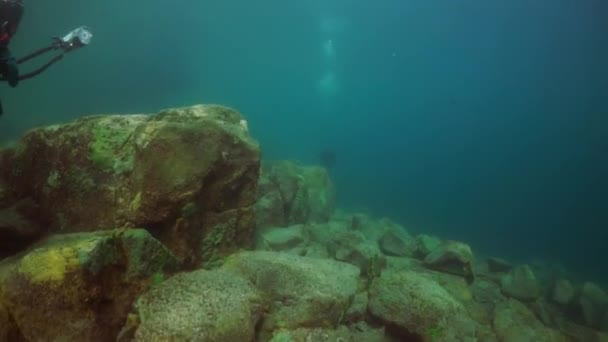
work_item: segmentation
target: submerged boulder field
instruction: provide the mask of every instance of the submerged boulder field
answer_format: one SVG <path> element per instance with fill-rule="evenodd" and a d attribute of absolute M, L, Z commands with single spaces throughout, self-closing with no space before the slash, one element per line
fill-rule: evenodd
<path fill-rule="evenodd" d="M 481 258 L 467 243 L 416 233 L 388 219 L 334 210 L 336 193 L 326 169 L 290 161 L 260 163 L 260 148 L 248 132 L 246 120 L 237 111 L 213 104 L 164 110 L 153 115 L 107 115 L 87 117 L 65 124 L 35 129 L 27 133 L 16 145 L 0 151 L 0 341 L 243 341 L 260 342 L 357 341 L 372 342 L 423 341 L 535 342 L 608 340 L 608 296 L 601 286 L 562 274 L 553 274 L 538 264 L 518 265 L 495 257 Z"/>

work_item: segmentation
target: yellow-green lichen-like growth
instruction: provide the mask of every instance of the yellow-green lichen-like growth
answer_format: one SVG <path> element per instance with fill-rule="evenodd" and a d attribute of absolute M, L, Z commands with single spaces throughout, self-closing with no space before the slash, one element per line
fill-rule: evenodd
<path fill-rule="evenodd" d="M 17 271 L 28 278 L 33 283 L 54 282 L 58 283 L 62 282 L 67 274 L 78 269 L 83 261 L 82 256 L 85 251 L 91 252 L 95 247 L 95 241 L 91 241 L 83 240 L 72 245 L 64 246 L 58 245 L 39 248 L 32 251 L 23 257 L 19 263 Z"/>
<path fill-rule="evenodd" d="M 93 121 L 91 129 L 92 135 L 91 141 L 89 147 L 90 152 L 89 159 L 98 167 L 107 172 L 122 173 L 130 171 L 133 167 L 134 159 L 134 152 L 131 145 L 127 144 L 133 133 L 133 127 L 124 123 L 122 119 L 114 116 L 109 117 L 101 118 Z"/>

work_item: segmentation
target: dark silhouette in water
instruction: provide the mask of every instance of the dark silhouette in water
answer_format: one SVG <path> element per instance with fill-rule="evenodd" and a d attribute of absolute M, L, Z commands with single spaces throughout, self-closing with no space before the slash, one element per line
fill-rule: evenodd
<path fill-rule="evenodd" d="M 319 154 L 319 161 L 322 166 L 328 169 L 332 169 L 336 162 L 336 154 L 333 150 L 329 149 L 323 149 Z"/>

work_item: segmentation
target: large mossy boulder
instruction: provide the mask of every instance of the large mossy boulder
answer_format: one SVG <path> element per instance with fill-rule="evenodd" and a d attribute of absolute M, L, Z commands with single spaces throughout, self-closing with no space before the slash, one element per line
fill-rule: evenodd
<path fill-rule="evenodd" d="M 254 341 L 256 324 L 261 317 L 264 306 L 262 298 L 259 293 L 248 280 L 234 273 L 220 270 L 200 270 L 189 273 L 181 273 L 169 279 L 146 293 L 137 300 L 136 307 L 139 324 L 134 334 L 134 341 L 206 341 L 210 342 L 239 341 Z"/>
<path fill-rule="evenodd" d="M 1 334 L 19 336 L 28 341 L 100 341 L 115 340 L 135 298 L 166 272 L 173 272 L 178 264 L 175 257 L 159 242 L 143 229 L 127 230 L 110 230 L 92 233 L 78 233 L 54 236 L 42 241 L 23 254 L 5 259 L 0 264 L 0 322 L 4 315 L 13 326 L 7 333 L 0 329 Z"/>
<path fill-rule="evenodd" d="M 326 222 L 330 219 L 334 209 L 335 197 L 335 190 L 326 169 L 316 166 L 305 166 L 289 161 L 281 161 L 264 165 L 259 182 L 258 193 L 258 199 L 256 207 L 257 215 L 257 224 L 260 229 L 271 227 L 286 226 L 297 224 Z"/>
<path fill-rule="evenodd" d="M 85 117 L 70 123 L 31 130 L 21 139 L 16 148 L 1 155 L 2 179 L 15 200 L 30 198 L 40 207 L 35 216 L 45 222 L 45 231 L 40 233 L 93 231 L 115 227 L 143 227 L 149 230 L 174 252 L 177 257 L 193 264 L 226 254 L 238 247 L 250 244 L 255 223 L 254 205 L 260 166 L 260 151 L 257 143 L 249 136 L 246 122 L 239 113 L 226 107 L 211 105 L 197 106 L 165 110 L 153 115 L 113 115 Z"/>
<path fill-rule="evenodd" d="M 261 335 L 271 335 L 274 331 L 282 329 L 296 329 L 302 327 L 334 327 L 346 319 L 349 308 L 359 290 L 359 271 L 355 266 L 331 260 L 296 256 L 291 254 L 272 252 L 243 252 L 230 256 L 222 268 L 239 274 L 250 280 L 258 290 L 262 292 L 265 299 L 270 304 L 269 311 L 261 327 Z"/>

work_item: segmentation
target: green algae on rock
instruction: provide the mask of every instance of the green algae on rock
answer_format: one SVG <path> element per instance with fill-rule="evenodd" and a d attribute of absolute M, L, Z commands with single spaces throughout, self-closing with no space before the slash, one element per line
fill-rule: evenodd
<path fill-rule="evenodd" d="M 144 229 L 112 230 L 89 233 L 78 233 L 54 236 L 40 242 L 22 255 L 3 260 L 0 264 L 0 300 L 26 340 L 55 340 L 76 341 L 102 339 L 106 340 L 115 338 L 136 296 L 149 285 L 152 275 L 163 271 L 174 271 L 176 267 L 176 258 Z"/>
<path fill-rule="evenodd" d="M 136 310 L 140 322 L 134 334 L 134 341 L 206 341 L 213 342 L 236 341 L 254 341 L 255 327 L 261 316 L 264 305 L 261 296 L 249 281 L 234 273 L 219 269 L 210 271 L 204 270 L 178 274 L 142 295 L 136 302 Z"/>
<path fill-rule="evenodd" d="M 101 230 L 110 227 L 143 227 L 149 230 L 172 250 L 177 257 L 193 265 L 201 263 L 201 244 L 215 228 L 205 225 L 206 221 L 216 221 L 215 216 L 221 214 L 226 223 L 228 215 L 236 215 L 230 219 L 237 223 L 238 233 L 224 234 L 227 239 L 217 244 L 212 254 L 220 256 L 238 248 L 252 243 L 255 220 L 253 212 L 259 175 L 260 152 L 258 144 L 248 134 L 246 122 L 238 112 L 229 108 L 213 105 L 199 105 L 190 107 L 169 109 L 153 115 L 98 115 L 81 118 L 70 123 L 32 130 L 23 137 L 15 149 L 2 154 L 2 182 L 17 199 L 30 198 L 40 207 L 35 216 L 48 223 L 46 232 L 76 232 Z M 233 241 L 227 240 L 232 234 L 240 238 Z"/>

